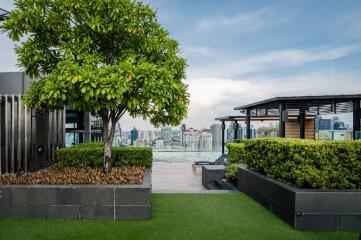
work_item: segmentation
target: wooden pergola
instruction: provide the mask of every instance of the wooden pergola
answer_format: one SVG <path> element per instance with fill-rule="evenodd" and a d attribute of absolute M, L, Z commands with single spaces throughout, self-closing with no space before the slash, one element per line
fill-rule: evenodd
<path fill-rule="evenodd" d="M 361 94 L 355 94 L 351 95 L 333 95 L 311 96 L 301 96 L 277 97 L 237 107 L 233 110 L 239 110 L 242 114 L 238 116 L 231 116 L 219 117 L 214 120 L 222 121 L 222 154 L 224 151 L 224 137 L 225 121 L 238 123 L 238 121 L 244 121 L 246 125 L 246 138 L 251 138 L 251 121 L 279 121 L 279 137 L 286 137 L 286 123 L 290 120 L 298 120 L 299 126 L 299 138 L 305 138 L 305 123 L 307 119 L 314 119 L 316 116 L 321 115 L 337 113 L 353 113 L 353 136 L 356 136 L 356 132 L 360 131 L 361 108 L 360 108 Z M 235 124 L 234 132 L 235 140 L 237 137 L 238 124 Z"/>

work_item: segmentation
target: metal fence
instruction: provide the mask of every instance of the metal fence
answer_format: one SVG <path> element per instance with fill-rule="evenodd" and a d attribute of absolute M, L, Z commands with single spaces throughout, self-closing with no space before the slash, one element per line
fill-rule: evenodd
<path fill-rule="evenodd" d="M 54 158 L 56 148 L 64 146 L 64 128 L 65 116 L 64 111 L 55 111 L 49 112 L 47 109 L 37 110 L 28 109 L 21 101 L 21 95 L 0 95 L 0 173 L 15 173 L 21 170 L 25 172 L 32 171 L 42 167 L 43 164 L 50 163 Z"/>

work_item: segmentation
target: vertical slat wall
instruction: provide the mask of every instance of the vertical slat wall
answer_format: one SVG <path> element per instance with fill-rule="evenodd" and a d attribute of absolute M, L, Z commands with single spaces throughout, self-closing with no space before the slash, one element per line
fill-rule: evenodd
<path fill-rule="evenodd" d="M 286 123 L 286 138 L 300 138 L 300 125 L 297 119 L 289 119 Z M 305 139 L 315 139 L 315 129 L 314 125 L 315 123 L 315 119 L 313 118 L 306 118 L 305 121 Z"/>
<path fill-rule="evenodd" d="M 36 155 L 36 143 L 35 120 L 36 116 L 35 111 L 27 108 L 21 101 L 21 95 L 0 95 L 0 174 L 7 173 L 15 173 L 20 170 L 27 172 L 29 169 L 29 162 L 37 162 Z M 64 111 L 57 110 L 49 113 L 49 124 L 48 141 L 47 145 L 48 149 L 48 160 L 50 161 L 54 160 L 55 152 L 57 148 L 61 148 L 65 145 L 64 124 L 65 124 Z"/>

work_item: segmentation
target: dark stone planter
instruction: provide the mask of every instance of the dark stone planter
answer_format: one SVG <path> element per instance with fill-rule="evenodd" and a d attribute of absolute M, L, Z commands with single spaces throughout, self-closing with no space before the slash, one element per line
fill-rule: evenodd
<path fill-rule="evenodd" d="M 143 184 L 139 185 L 42 185 L 0 185 L 0 218 L 49 218 L 72 219 L 97 219 L 120 220 L 133 220 L 150 219 L 151 212 L 151 170 L 146 168 L 146 171 Z"/>
<path fill-rule="evenodd" d="M 218 181 L 219 185 L 220 185 L 222 190 L 233 190 L 238 192 L 238 189 L 233 186 L 233 185 L 226 181 L 228 180 L 224 179 L 221 179 L 223 180 Z"/>
<path fill-rule="evenodd" d="M 217 190 L 233 190 L 238 191 L 236 188 L 226 181 L 225 176 L 225 166 L 221 165 L 205 165 L 203 166 L 202 167 L 202 184 L 206 189 L 211 190 L 215 190 L 215 189 L 210 186 L 215 185 L 217 186 Z"/>
<path fill-rule="evenodd" d="M 202 166 L 202 185 L 207 189 L 209 189 L 209 185 L 214 182 L 218 181 L 224 178 L 225 174 L 225 167 L 222 165 L 206 165 Z"/>
<path fill-rule="evenodd" d="M 329 230 L 337 231 L 342 230 L 361 231 L 361 190 L 325 190 L 303 189 L 295 188 L 277 181 L 255 172 L 242 168 L 241 167 L 238 176 L 238 189 L 248 195 L 296 229 Z"/>

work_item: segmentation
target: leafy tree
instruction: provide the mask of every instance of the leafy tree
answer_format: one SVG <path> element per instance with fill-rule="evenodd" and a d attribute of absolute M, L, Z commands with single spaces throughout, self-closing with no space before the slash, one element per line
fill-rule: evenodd
<path fill-rule="evenodd" d="M 182 82 L 185 77 L 186 61 L 180 55 L 180 50 L 178 42 L 170 38 L 168 32 L 157 23 L 156 13 L 149 6 L 137 1 L 123 0 L 99 0 L 95 1 L 83 0 L 16 0 L 16 10 L 11 11 L 10 16 L 1 26 L 11 39 L 20 43 L 16 50 L 19 64 L 29 76 L 38 79 L 30 87 L 23 100 L 29 107 L 38 108 L 45 105 L 50 109 L 61 109 L 67 106 L 77 110 L 82 110 L 95 113 L 102 117 L 104 150 L 103 168 L 105 172 L 111 171 L 111 148 L 116 124 L 126 111 L 133 117 L 141 117 L 149 120 L 154 126 L 167 125 L 177 125 L 186 116 L 189 102 L 189 95 L 187 91 L 187 85 Z"/>

